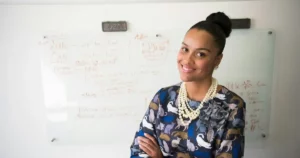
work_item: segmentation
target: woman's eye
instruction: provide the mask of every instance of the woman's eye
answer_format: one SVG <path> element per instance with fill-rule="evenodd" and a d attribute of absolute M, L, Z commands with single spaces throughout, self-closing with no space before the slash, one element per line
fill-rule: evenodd
<path fill-rule="evenodd" d="M 197 55 L 195 56 L 200 57 L 205 57 L 207 55 L 205 53 L 199 52 L 195 54 Z"/>
<path fill-rule="evenodd" d="M 188 52 L 188 49 L 184 47 L 183 47 L 180 49 L 184 52 Z"/>

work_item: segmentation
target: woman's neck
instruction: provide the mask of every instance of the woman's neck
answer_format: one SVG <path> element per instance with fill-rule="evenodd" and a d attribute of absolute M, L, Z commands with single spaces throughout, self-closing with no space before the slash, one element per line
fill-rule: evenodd
<path fill-rule="evenodd" d="M 186 88 L 188 96 L 188 98 L 194 100 L 198 101 L 202 101 L 204 98 L 210 87 L 212 83 L 212 78 L 210 78 L 200 81 L 186 82 Z"/>

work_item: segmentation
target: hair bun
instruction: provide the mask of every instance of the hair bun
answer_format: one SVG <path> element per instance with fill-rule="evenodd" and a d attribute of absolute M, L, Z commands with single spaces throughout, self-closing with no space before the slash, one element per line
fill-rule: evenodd
<path fill-rule="evenodd" d="M 206 21 L 208 21 L 216 24 L 219 25 L 225 34 L 226 37 L 229 37 L 232 30 L 232 24 L 230 19 L 227 15 L 222 12 L 215 12 L 217 13 L 213 13 L 209 15 L 206 19 Z"/>

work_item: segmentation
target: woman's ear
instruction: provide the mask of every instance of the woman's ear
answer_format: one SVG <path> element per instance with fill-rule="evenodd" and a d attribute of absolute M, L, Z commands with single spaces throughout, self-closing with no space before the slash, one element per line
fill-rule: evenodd
<path fill-rule="evenodd" d="M 222 58 L 223 58 L 223 54 L 220 54 L 216 56 L 215 65 L 213 66 L 218 67 L 221 62 Z"/>

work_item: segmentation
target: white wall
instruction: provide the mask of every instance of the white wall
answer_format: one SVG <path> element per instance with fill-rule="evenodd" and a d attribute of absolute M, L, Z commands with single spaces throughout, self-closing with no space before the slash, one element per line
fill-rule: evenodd
<path fill-rule="evenodd" d="M 44 111 L 40 69 L 38 52 L 33 50 L 37 43 L 31 43 L 31 41 L 44 33 L 55 30 L 66 31 L 77 29 L 101 29 L 101 22 L 105 20 L 127 20 L 130 24 L 131 29 L 137 29 L 145 27 L 154 27 L 158 25 L 162 28 L 177 27 L 188 27 L 194 23 L 205 18 L 209 13 L 217 11 L 223 11 L 233 18 L 241 18 L 248 17 L 253 19 L 253 28 L 273 28 L 276 32 L 275 65 L 273 101 L 271 116 L 271 122 L 269 142 L 264 149 L 246 149 L 246 158 L 279 158 L 284 157 L 293 158 L 300 157 L 298 143 L 300 139 L 298 135 L 300 130 L 297 115 L 300 110 L 300 106 L 297 102 L 300 72 L 299 68 L 300 33 L 299 29 L 300 19 L 300 1 L 265 0 L 261 1 L 183 3 L 177 4 L 149 4 L 144 8 L 140 8 L 146 4 L 132 5 L 79 5 L 71 6 L 9 5 L 0 5 L 0 68 L 1 72 L 0 83 L 0 154 L 0 158 L 80 158 L 87 157 L 91 158 L 106 157 L 129 157 L 120 153 L 129 153 L 129 145 L 111 148 L 102 146 L 51 146 L 46 139 L 45 111 Z M 116 11 L 124 12 L 118 16 Z M 60 21 L 55 23 L 52 21 Z"/>

